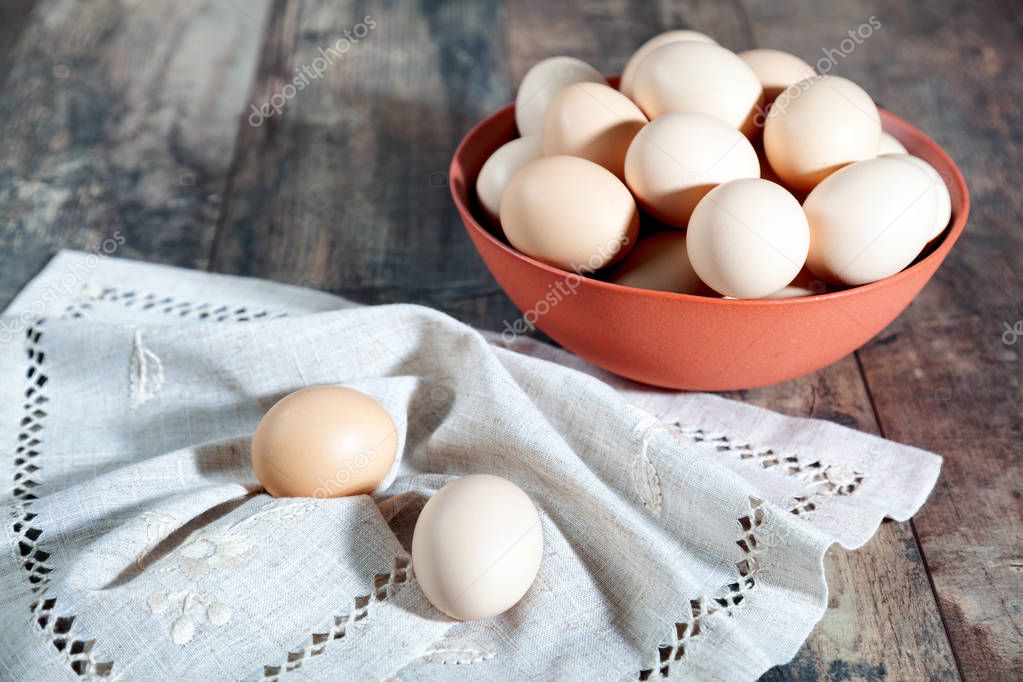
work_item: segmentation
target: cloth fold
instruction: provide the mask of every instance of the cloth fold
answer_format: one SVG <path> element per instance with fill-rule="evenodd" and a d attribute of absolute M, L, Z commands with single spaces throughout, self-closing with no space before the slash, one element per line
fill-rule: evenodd
<path fill-rule="evenodd" d="M 822 555 L 834 541 L 852 549 L 867 542 L 884 516 L 906 520 L 923 504 L 939 473 L 940 457 L 829 423 L 793 418 L 708 395 L 659 391 L 613 377 L 560 350 L 530 339 L 478 332 L 436 311 L 412 305 L 361 307 L 320 291 L 63 251 L 19 295 L 0 319 L 0 456 L 7 542 L 0 556 L 0 657 L 10 678 L 237 679 L 658 679 L 669 676 L 748 680 L 793 656 L 827 607 Z M 457 624 L 430 606 L 417 585 L 408 551 L 416 518 L 425 501 L 445 483 L 467 473 L 491 473 L 511 479 L 533 498 L 544 524 L 545 550 L 539 578 L 519 605 L 495 619 Z M 401 457 L 375 495 L 336 499 L 273 499 L 262 492 L 247 460 L 251 434 L 265 410 L 286 393 L 312 384 L 343 384 L 373 395 L 397 422 Z"/>

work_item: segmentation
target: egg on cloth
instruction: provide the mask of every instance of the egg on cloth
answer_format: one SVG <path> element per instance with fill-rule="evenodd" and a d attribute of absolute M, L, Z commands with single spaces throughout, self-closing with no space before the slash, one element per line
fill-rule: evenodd
<path fill-rule="evenodd" d="M 790 283 L 804 266 L 809 247 L 810 233 L 807 220 L 799 203 L 785 188 L 766 180 L 757 178 L 734 180 L 720 185 L 709 192 L 695 208 L 689 225 L 687 246 L 691 263 L 700 279 L 719 293 L 735 298 L 760 298 L 775 293 Z"/>
<path fill-rule="evenodd" d="M 709 115 L 697 113 L 669 113 L 651 121 L 635 137 L 627 152 L 625 163 L 625 180 L 640 205 L 658 221 L 677 228 L 685 227 L 697 202 L 716 185 L 734 179 L 759 177 L 760 169 L 757 153 L 748 139 L 732 126 Z"/>
<path fill-rule="evenodd" d="M 488 474 L 475 474 L 462 477 L 444 486 L 427 501 L 416 523 L 412 544 L 412 564 L 417 580 L 429 602 L 446 614 L 458 620 L 475 620 L 495 616 L 514 606 L 529 590 L 540 568 L 543 552 L 543 530 L 537 510 L 525 492 L 508 480 Z"/>
<path fill-rule="evenodd" d="M 539 62 L 529 69 L 520 84 L 517 92 L 515 104 L 515 116 L 517 126 L 521 136 L 541 135 L 544 116 L 550 103 L 560 90 L 572 84 L 586 82 L 606 84 L 605 78 L 591 66 L 578 59 L 565 56 L 556 56 Z"/>
<path fill-rule="evenodd" d="M 672 112 L 692 112 L 710 115 L 741 131 L 749 138 L 756 130 L 756 116 L 762 109 L 764 103 L 762 86 L 757 76 L 747 64 L 730 50 L 715 44 L 700 42 L 684 41 L 665 44 L 651 51 L 637 67 L 634 85 L 634 99 L 650 120 Z"/>
<path fill-rule="evenodd" d="M 385 409 L 372 397 L 354 389 L 338 386 L 313 386 L 296 391 L 279 400 L 262 418 L 252 439 L 251 461 L 257 477 L 269 494 L 278 497 L 309 497 L 326 498 L 370 493 L 386 478 L 397 456 L 398 436 L 395 424 Z"/>
<path fill-rule="evenodd" d="M 855 163 L 831 174 L 810 192 L 803 204 L 811 235 L 807 266 L 813 273 L 826 281 L 849 285 L 861 285 L 893 275 L 908 266 L 921 251 L 934 230 L 940 205 L 934 179 L 910 158 L 885 156 Z"/>
<path fill-rule="evenodd" d="M 505 235 L 514 248 L 547 264 L 577 273 L 591 272 L 622 259 L 635 244 L 639 228 L 639 216 L 635 200 L 625 185 L 611 172 L 591 161 L 571 156 L 552 156 L 533 161 L 518 171 L 506 188 L 501 202 L 500 219 Z"/>
<path fill-rule="evenodd" d="M 672 30 L 660 34 L 643 43 L 629 59 L 622 73 L 619 88 L 623 94 L 631 98 L 634 94 L 633 89 L 633 82 L 637 68 L 642 60 L 655 49 L 663 45 L 675 42 L 701 42 L 713 44 L 717 44 L 714 39 L 702 33 L 691 30 Z"/>
<path fill-rule="evenodd" d="M 698 295 L 712 295 L 712 291 L 698 278 L 690 262 L 686 246 L 686 234 L 682 231 L 672 230 L 654 234 L 641 240 L 626 258 L 613 269 L 608 280 L 619 285 L 643 289 Z"/>
<path fill-rule="evenodd" d="M 476 189 L 480 203 L 487 215 L 495 221 L 499 219 L 500 201 L 505 188 L 513 175 L 524 165 L 543 156 L 540 137 L 536 136 L 529 136 L 512 140 L 499 147 L 487 160 L 482 167 L 477 178 Z"/>
<path fill-rule="evenodd" d="M 852 81 L 836 76 L 823 76 L 802 81 L 780 94 L 768 113 L 764 131 L 764 147 L 771 167 L 787 186 L 797 191 L 807 192 L 829 175 L 845 165 L 876 157 L 881 135 L 880 117 L 874 102 L 866 92 Z"/>
<path fill-rule="evenodd" d="M 605 84 L 591 83 L 579 83 L 564 87 L 551 102 L 544 117 L 542 133 L 542 148 L 544 156 L 567 155 L 587 159 L 604 167 L 623 179 L 625 153 L 633 138 L 647 122 L 646 117 L 634 103 L 618 91 Z"/>

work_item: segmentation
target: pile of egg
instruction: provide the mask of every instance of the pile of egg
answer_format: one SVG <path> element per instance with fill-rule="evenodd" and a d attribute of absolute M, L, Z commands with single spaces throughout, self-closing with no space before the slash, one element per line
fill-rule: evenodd
<path fill-rule="evenodd" d="M 874 101 L 861 87 L 842 77 L 818 74 L 800 58 L 777 50 L 757 49 L 736 54 L 696 31 L 669 31 L 648 41 L 628 60 L 617 91 L 591 66 L 573 57 L 551 57 L 533 66 L 521 81 L 514 106 L 519 137 L 497 149 L 480 170 L 476 187 L 480 204 L 515 249 L 545 263 L 578 273 L 600 273 L 615 283 L 641 288 L 735 298 L 782 298 L 822 293 L 820 286 L 855 286 L 885 278 L 907 267 L 947 227 L 951 214 L 950 193 L 936 170 L 883 131 Z M 640 239 L 640 221 L 657 226 L 655 233 Z"/>

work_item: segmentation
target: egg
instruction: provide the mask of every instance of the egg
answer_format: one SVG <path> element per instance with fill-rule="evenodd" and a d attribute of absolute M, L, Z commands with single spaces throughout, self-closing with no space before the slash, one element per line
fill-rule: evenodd
<path fill-rule="evenodd" d="M 642 207 L 659 221 L 677 228 L 685 227 L 697 202 L 715 186 L 728 180 L 759 177 L 760 169 L 756 152 L 749 140 L 733 127 L 709 115 L 697 113 L 669 113 L 651 121 L 635 137 L 626 154 L 625 167 L 625 181 Z"/>
<path fill-rule="evenodd" d="M 734 53 L 716 44 L 686 41 L 669 43 L 653 49 L 637 66 L 634 84 L 634 100 L 650 120 L 671 112 L 688 112 L 703 113 L 717 118 L 751 136 L 755 130 L 756 114 L 763 109 L 763 92 L 759 79 L 750 67 Z"/>
<path fill-rule="evenodd" d="M 428 600 L 441 611 L 455 619 L 474 620 L 496 616 L 514 606 L 528 591 L 539 571 L 543 552 L 543 533 L 540 518 L 530 498 L 512 482 L 494 475 L 477 474 L 466 476 L 447 484 L 431 497 L 421 511 L 414 530 L 412 545 L 412 565 L 418 582 Z"/>
<path fill-rule="evenodd" d="M 500 200 L 505 188 L 513 175 L 524 165 L 543 156 L 540 137 L 535 136 L 516 138 L 499 147 L 484 163 L 477 178 L 476 190 L 481 205 L 490 218 L 496 221 L 499 217 Z"/>
<path fill-rule="evenodd" d="M 689 224 L 687 246 L 692 267 L 701 280 L 721 294 L 736 298 L 761 298 L 777 292 L 791 282 L 804 266 L 810 242 L 809 226 L 800 204 L 784 187 L 766 180 L 756 178 L 734 180 L 715 187 L 696 206 Z"/>
<path fill-rule="evenodd" d="M 753 71 L 759 80 L 764 91 L 765 103 L 772 103 L 780 93 L 793 84 L 816 75 L 813 67 L 798 57 L 782 51 L 771 49 L 753 49 L 738 53 L 739 58 L 743 60 Z"/>
<path fill-rule="evenodd" d="M 278 497 L 335 497 L 370 493 L 385 479 L 395 461 L 398 443 L 397 430 L 387 411 L 373 398 L 357 390 L 336 386 L 315 386 L 296 391 L 279 400 L 262 418 L 252 439 L 251 461 L 257 477 L 269 494 Z"/>
<path fill-rule="evenodd" d="M 814 274 L 827 281 L 850 285 L 866 284 L 897 273 L 910 264 L 922 249 L 937 220 L 938 201 L 932 196 L 935 191 L 933 179 L 910 159 L 886 156 L 855 163 L 833 173 L 813 189 L 804 201 L 804 210 L 810 226 L 811 236 L 807 266 Z"/>
<path fill-rule="evenodd" d="M 878 147 L 877 154 L 879 156 L 890 154 L 907 154 L 908 152 L 902 143 L 893 136 L 882 131 Z"/>
<path fill-rule="evenodd" d="M 637 106 L 623 94 L 605 84 L 593 83 L 578 83 L 563 88 L 550 103 L 544 118 L 542 133 L 542 149 L 545 156 L 562 155 L 577 156 L 597 163 L 622 179 L 626 151 L 633 138 L 648 121 Z"/>
<path fill-rule="evenodd" d="M 885 157 L 898 158 L 911 162 L 923 171 L 928 177 L 932 191 L 932 197 L 935 207 L 935 219 L 926 241 L 930 242 L 941 234 L 947 226 L 951 218 L 951 198 L 946 184 L 936 169 L 923 159 L 907 154 L 886 154 Z"/>
<path fill-rule="evenodd" d="M 880 119 L 875 105 L 869 95 L 852 81 L 836 76 L 823 76 L 802 81 L 784 92 L 776 99 L 768 114 L 764 132 L 764 146 L 770 165 L 787 186 L 798 191 L 808 191 L 829 175 L 845 165 L 876 156 L 881 134 Z"/>
<path fill-rule="evenodd" d="M 531 67 L 522 80 L 518 88 L 515 105 L 515 113 L 516 123 L 521 136 L 540 136 L 542 129 L 544 116 L 550 103 L 560 90 L 569 85 L 583 82 L 606 83 L 604 77 L 591 66 L 578 59 L 564 56 L 547 58 Z"/>
<path fill-rule="evenodd" d="M 633 246 L 638 234 L 639 218 L 636 203 L 626 186 L 610 171 L 588 160 L 567 156 L 552 156 L 533 161 L 518 171 L 506 188 L 500 205 L 500 220 L 506 236 L 514 248 L 545 263 L 578 273 L 591 272 L 624 257 Z"/>
<path fill-rule="evenodd" d="M 636 71 L 641 61 L 653 50 L 663 45 L 675 42 L 699 42 L 717 44 L 715 40 L 700 32 L 689 30 L 673 30 L 656 35 L 640 46 L 628 61 L 622 73 L 619 88 L 623 94 L 631 98 L 634 94 L 633 89 L 633 83 Z"/>
<path fill-rule="evenodd" d="M 709 295 L 710 291 L 697 276 L 689 260 L 686 245 L 686 236 L 684 232 L 672 230 L 658 233 L 641 240 L 625 259 L 610 272 L 609 281 L 617 284 L 642 289 L 699 295 Z"/>

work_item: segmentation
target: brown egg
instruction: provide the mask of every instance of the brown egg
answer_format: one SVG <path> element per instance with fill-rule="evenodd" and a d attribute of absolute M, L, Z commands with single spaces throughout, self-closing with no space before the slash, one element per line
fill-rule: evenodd
<path fill-rule="evenodd" d="M 259 480 L 270 494 L 277 497 L 335 497 L 371 493 L 391 470 L 397 453 L 397 432 L 391 417 L 376 400 L 358 390 L 334 386 L 316 386 L 299 390 L 281 399 L 264 415 L 253 437 L 251 453 L 252 465 Z"/>
<path fill-rule="evenodd" d="M 542 148 L 544 156 L 567 155 L 587 159 L 609 170 L 620 179 L 624 179 L 624 161 L 628 147 L 634 137 L 647 122 L 646 117 L 634 103 L 621 93 L 607 85 L 587 82 L 570 85 L 561 90 L 552 101 L 544 117 L 542 133 Z"/>
<path fill-rule="evenodd" d="M 506 236 L 515 249 L 547 264 L 577 273 L 592 272 L 623 258 L 633 247 L 638 235 L 639 217 L 636 202 L 626 186 L 608 170 L 588 160 L 569 156 L 551 156 L 531 162 L 519 170 L 505 189 L 500 206 L 500 220 Z"/>
<path fill-rule="evenodd" d="M 713 291 L 699 280 L 689 260 L 686 247 L 686 235 L 683 231 L 672 230 L 655 234 L 640 241 L 632 251 L 610 274 L 609 281 L 620 285 L 642 289 L 699 295 L 713 295 Z"/>

